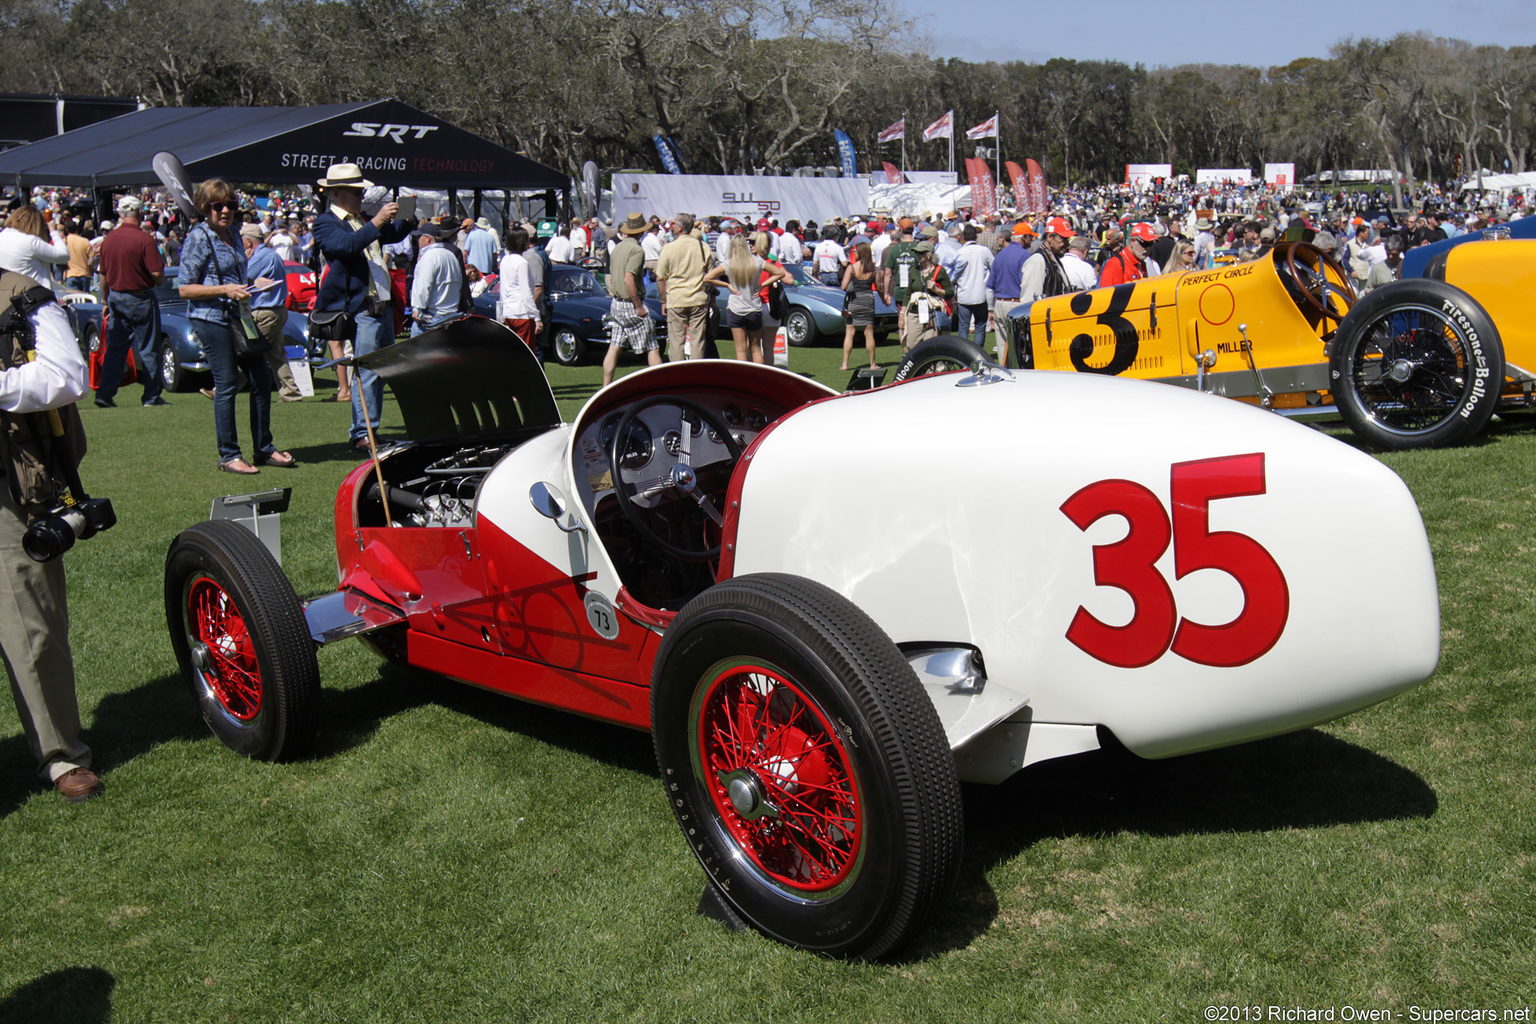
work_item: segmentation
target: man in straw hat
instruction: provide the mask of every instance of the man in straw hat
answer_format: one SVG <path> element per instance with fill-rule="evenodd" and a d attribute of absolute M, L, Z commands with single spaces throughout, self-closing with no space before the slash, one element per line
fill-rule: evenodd
<path fill-rule="evenodd" d="M 610 295 L 610 327 L 609 346 L 603 362 L 603 387 L 612 382 L 621 347 L 627 345 L 637 354 L 645 354 L 649 365 L 659 365 L 661 360 L 652 320 L 644 303 L 645 289 L 644 252 L 639 240 L 650 226 L 641 214 L 633 211 L 618 228 L 621 238 L 610 254 L 610 272 L 607 278 L 607 285 Z"/>
<path fill-rule="evenodd" d="M 364 220 L 362 213 L 363 190 L 373 186 L 354 163 L 331 164 L 326 177 L 318 181 L 329 205 L 315 220 L 314 235 L 326 261 L 326 271 L 313 308 L 319 313 L 339 311 L 352 321 L 354 355 L 365 355 L 393 343 L 393 318 L 389 307 L 391 287 L 382 245 L 402 240 L 416 227 L 416 221 L 394 221 L 398 204 L 387 200 L 370 220 Z M 359 450 L 369 450 L 369 432 L 378 430 L 383 384 L 372 371 L 358 368 L 352 394 L 353 416 L 348 440 Z"/>

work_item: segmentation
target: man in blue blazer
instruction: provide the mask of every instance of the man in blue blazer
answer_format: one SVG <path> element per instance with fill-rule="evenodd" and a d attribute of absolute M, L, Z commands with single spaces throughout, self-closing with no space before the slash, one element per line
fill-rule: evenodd
<path fill-rule="evenodd" d="M 396 221 L 397 203 L 385 202 L 371 220 L 364 219 L 362 212 L 363 191 L 373 185 L 354 163 L 333 164 L 319 182 L 329 207 L 315 219 L 313 234 L 327 265 L 313 308 L 319 312 L 343 311 L 355 317 L 354 354 L 360 356 L 394 343 L 394 321 L 389 305 L 391 297 L 390 279 L 382 246 L 405 238 L 416 227 L 416 220 Z M 384 385 L 371 370 L 357 368 L 352 389 L 353 416 L 348 440 L 360 450 L 369 450 L 369 428 L 378 431 Z"/>

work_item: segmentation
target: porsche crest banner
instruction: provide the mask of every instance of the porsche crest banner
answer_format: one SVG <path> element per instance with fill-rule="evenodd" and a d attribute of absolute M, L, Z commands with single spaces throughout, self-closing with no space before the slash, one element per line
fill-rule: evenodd
<path fill-rule="evenodd" d="M 885 173 L 888 184 L 902 184 L 904 179 L 902 171 L 890 162 L 882 162 L 883 169 Z"/>
<path fill-rule="evenodd" d="M 971 204 L 973 216 L 987 216 L 997 212 L 996 193 L 992 170 L 985 160 L 977 158 L 967 158 L 965 162 L 972 191 L 972 200 Z"/>
<path fill-rule="evenodd" d="M 684 211 L 702 217 L 724 214 L 752 224 L 762 218 L 777 219 L 781 224 L 791 218 L 825 223 L 835 217 L 868 215 L 869 189 L 867 179 L 775 176 L 655 174 L 625 172 L 613 175 L 613 216 L 621 221 L 631 212 L 667 218 Z"/>

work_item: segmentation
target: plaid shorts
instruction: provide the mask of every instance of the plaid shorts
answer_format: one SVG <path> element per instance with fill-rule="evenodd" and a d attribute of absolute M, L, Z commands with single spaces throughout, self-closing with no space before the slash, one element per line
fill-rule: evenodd
<path fill-rule="evenodd" d="M 612 298 L 608 318 L 610 327 L 609 346 L 627 346 L 637 354 L 643 354 L 658 348 L 653 321 L 648 310 L 642 307 L 638 314 L 635 306 L 627 300 Z"/>

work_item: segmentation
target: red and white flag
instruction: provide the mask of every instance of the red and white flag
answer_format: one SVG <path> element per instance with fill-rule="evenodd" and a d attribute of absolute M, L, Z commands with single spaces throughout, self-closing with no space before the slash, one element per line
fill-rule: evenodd
<path fill-rule="evenodd" d="M 953 138 L 953 109 L 944 115 L 924 130 L 922 135 L 923 141 L 930 141 L 937 138 Z"/>
<path fill-rule="evenodd" d="M 989 137 L 994 138 L 998 137 L 998 115 L 994 114 L 992 118 L 966 131 L 966 138 L 976 140 Z"/>
<path fill-rule="evenodd" d="M 904 176 L 901 170 L 890 162 L 882 162 L 883 169 L 887 175 L 887 184 L 902 184 L 904 181 Z"/>
<path fill-rule="evenodd" d="M 904 118 L 878 134 L 877 141 L 883 143 L 904 138 L 904 130 L 905 122 Z"/>

